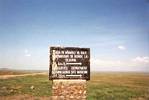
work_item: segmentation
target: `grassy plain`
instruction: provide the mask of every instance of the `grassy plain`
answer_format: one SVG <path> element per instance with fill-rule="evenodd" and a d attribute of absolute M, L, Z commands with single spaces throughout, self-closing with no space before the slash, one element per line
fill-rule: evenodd
<path fill-rule="evenodd" d="M 120 72 L 106 72 L 104 73 L 92 73 L 91 79 L 92 80 L 88 81 L 88 100 L 149 100 L 149 74 L 147 73 L 142 73 L 126 72 L 128 73 Z"/>
<path fill-rule="evenodd" d="M 87 99 L 90 100 L 149 100 L 149 73 L 143 73 L 125 72 L 91 72 L 91 80 L 87 82 Z M 15 98 L 13 97 L 20 96 L 25 95 L 33 97 L 38 97 L 37 100 L 40 98 L 44 97 L 45 99 L 50 98 L 51 94 L 52 81 L 49 81 L 48 79 L 48 75 L 37 75 L 35 76 L 29 76 L 17 77 L 5 79 L 0 79 L 0 99 L 11 99 L 11 97 Z"/>

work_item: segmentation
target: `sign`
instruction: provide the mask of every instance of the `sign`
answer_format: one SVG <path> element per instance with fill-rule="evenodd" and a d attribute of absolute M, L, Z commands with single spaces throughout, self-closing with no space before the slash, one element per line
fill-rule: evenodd
<path fill-rule="evenodd" d="M 65 47 L 50 47 L 50 64 L 49 75 L 49 79 L 84 79 L 89 80 L 90 78 L 90 49 L 88 48 Z"/>

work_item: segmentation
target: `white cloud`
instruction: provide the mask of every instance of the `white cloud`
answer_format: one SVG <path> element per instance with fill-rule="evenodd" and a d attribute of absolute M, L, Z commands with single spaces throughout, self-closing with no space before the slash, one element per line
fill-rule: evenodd
<path fill-rule="evenodd" d="M 91 59 L 91 67 L 92 65 L 91 70 L 98 71 L 125 71 L 132 70 L 130 68 L 134 65 L 131 65 L 127 63 L 125 62 L 127 61 L 123 61 L 112 59 Z"/>
<path fill-rule="evenodd" d="M 25 53 L 24 56 L 30 57 L 31 55 L 28 50 L 29 49 L 25 49 L 24 52 Z"/>
<path fill-rule="evenodd" d="M 27 53 L 28 53 L 28 49 L 25 49 L 24 52 Z"/>
<path fill-rule="evenodd" d="M 30 54 L 26 54 L 24 55 L 30 57 L 32 55 Z"/>
<path fill-rule="evenodd" d="M 119 45 L 117 48 L 121 50 L 126 50 L 126 47 L 122 45 Z"/>
<path fill-rule="evenodd" d="M 145 56 L 146 57 L 141 57 L 139 56 L 133 59 L 132 60 L 132 61 L 140 63 L 149 63 L 149 57 Z"/>
<path fill-rule="evenodd" d="M 111 66 L 120 66 L 124 65 L 124 62 L 119 60 L 105 59 L 91 59 L 91 65 L 96 66 L 104 66 L 102 67 L 106 66 L 104 67 Z"/>
<path fill-rule="evenodd" d="M 110 59 L 101 59 L 97 58 L 95 59 L 91 59 L 91 70 L 100 71 L 149 71 L 148 67 L 149 65 L 149 57 L 137 57 L 133 59 L 122 60 Z"/>
<path fill-rule="evenodd" d="M 139 67 L 144 66 L 149 66 L 149 57 L 138 57 L 140 56 L 137 57 L 133 59 L 121 60 L 107 59 L 91 59 L 91 65 L 96 66 L 116 66 L 114 67 L 119 66 L 128 66 L 126 67 L 131 66 L 141 66 Z"/>

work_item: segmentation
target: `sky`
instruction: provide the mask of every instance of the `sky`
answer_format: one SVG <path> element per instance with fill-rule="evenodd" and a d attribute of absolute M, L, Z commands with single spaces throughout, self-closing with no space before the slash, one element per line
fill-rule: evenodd
<path fill-rule="evenodd" d="M 0 0 L 0 68 L 25 69 L 49 70 L 49 47 L 52 46 L 77 47 L 86 47 L 91 49 L 91 71 L 138 71 L 149 72 L 149 7 L 149 0 Z"/>

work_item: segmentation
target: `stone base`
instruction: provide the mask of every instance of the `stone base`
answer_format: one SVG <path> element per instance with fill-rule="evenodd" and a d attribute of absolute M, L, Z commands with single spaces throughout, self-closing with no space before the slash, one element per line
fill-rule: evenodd
<path fill-rule="evenodd" d="M 86 100 L 86 80 L 53 80 L 52 91 L 52 100 Z"/>

